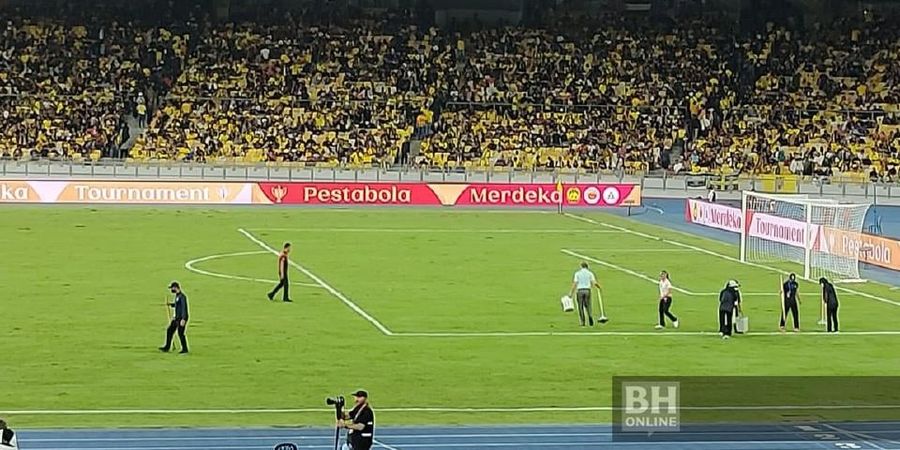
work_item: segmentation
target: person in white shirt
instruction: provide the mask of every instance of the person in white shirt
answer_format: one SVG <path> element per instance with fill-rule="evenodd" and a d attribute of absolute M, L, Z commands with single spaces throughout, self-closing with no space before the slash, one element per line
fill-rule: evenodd
<path fill-rule="evenodd" d="M 659 323 L 654 327 L 657 329 L 662 329 L 666 327 L 665 319 L 667 316 L 675 328 L 679 328 L 679 320 L 670 311 L 672 303 L 672 298 L 671 293 L 672 289 L 672 285 L 667 271 L 661 271 L 659 278 L 659 306 L 658 310 L 659 314 Z"/>
<path fill-rule="evenodd" d="M 14 450 L 18 449 L 15 432 L 9 428 L 4 420 L 0 419 L 0 449 L 5 450 Z"/>
<path fill-rule="evenodd" d="M 575 273 L 572 286 L 569 293 L 570 297 L 574 295 L 576 299 L 581 326 L 585 326 L 585 315 L 587 315 L 588 322 L 590 326 L 594 325 L 592 314 L 591 291 L 592 287 L 597 287 L 598 291 L 602 288 L 597 281 L 595 275 L 589 270 L 587 262 L 581 262 L 581 268 Z"/>

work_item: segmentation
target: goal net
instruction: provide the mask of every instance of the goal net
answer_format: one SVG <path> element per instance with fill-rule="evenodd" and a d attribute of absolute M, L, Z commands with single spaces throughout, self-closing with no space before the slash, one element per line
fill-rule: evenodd
<path fill-rule="evenodd" d="M 860 249 L 853 246 L 842 245 L 840 241 L 858 242 L 869 204 L 843 204 L 827 199 L 811 199 L 801 195 L 775 195 L 744 191 L 742 195 L 742 216 L 744 220 L 741 232 L 740 253 L 741 261 L 764 263 L 795 263 L 803 265 L 803 278 L 813 280 L 823 277 L 842 282 L 860 281 L 859 269 Z"/>

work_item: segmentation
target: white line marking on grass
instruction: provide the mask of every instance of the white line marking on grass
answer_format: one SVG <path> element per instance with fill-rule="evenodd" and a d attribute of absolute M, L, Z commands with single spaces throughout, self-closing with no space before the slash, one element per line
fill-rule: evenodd
<path fill-rule="evenodd" d="M 306 275 L 309 278 L 337 298 L 347 306 L 374 326 L 385 335 L 389 336 L 393 334 L 389 329 L 339 291 L 309 270 L 302 266 L 292 259 L 289 261 L 290 265 Z M 238 231 L 246 237 L 262 248 L 275 255 L 279 255 L 279 252 L 241 227 Z"/>
<path fill-rule="evenodd" d="M 659 248 L 589 248 L 579 248 L 570 250 L 580 252 L 611 252 L 634 253 L 692 253 L 695 251 L 689 249 L 667 248 L 663 249 Z"/>
<path fill-rule="evenodd" d="M 253 231 L 274 231 L 340 233 L 340 232 L 357 233 L 464 233 L 476 234 L 478 233 L 493 234 L 515 234 L 519 233 L 544 234 L 572 234 L 579 233 L 602 234 L 617 234 L 622 233 L 614 230 L 580 229 L 482 229 L 438 228 L 254 228 Z"/>
<path fill-rule="evenodd" d="M 693 337 L 700 336 L 719 337 L 718 332 L 710 331 L 667 331 L 660 330 L 656 331 L 555 331 L 533 332 L 394 332 L 393 337 L 445 337 L 449 338 L 462 337 L 509 337 L 574 336 L 654 336 L 677 337 Z M 796 336 L 831 336 L 835 334 L 822 331 L 817 331 L 797 333 L 786 333 L 778 331 L 770 332 L 751 332 L 740 336 L 736 339 L 743 339 L 749 336 L 781 336 L 785 335 Z M 837 335 L 864 336 L 887 336 L 900 335 L 900 331 L 842 331 Z"/>
<path fill-rule="evenodd" d="M 209 271 L 195 267 L 196 264 L 206 261 L 230 257 L 254 255 L 269 254 L 269 251 L 256 251 L 252 252 L 239 252 L 224 254 L 212 255 L 194 259 L 187 261 L 184 265 L 185 269 L 198 274 L 214 277 L 233 280 L 258 282 L 265 283 L 277 283 L 276 280 L 261 279 L 236 275 L 232 275 Z M 295 282 L 292 282 L 291 285 L 320 288 L 319 284 Z"/>
<path fill-rule="evenodd" d="M 333 412 L 335 409 L 321 408 L 256 408 L 234 409 L 81 409 L 59 410 L 0 410 L 0 414 L 11 415 L 57 416 L 108 415 L 166 415 L 173 414 L 180 415 L 191 414 L 195 415 L 244 414 L 292 414 Z M 534 413 L 561 412 L 607 412 L 615 410 L 612 406 L 586 406 L 582 407 L 554 406 L 511 407 L 380 407 L 378 411 L 402 413 L 416 412 L 425 413 L 507 413 L 511 412 Z M 747 406 L 684 406 L 680 409 L 703 411 L 760 411 L 773 410 L 777 411 L 794 410 L 812 411 L 821 410 L 900 410 L 900 405 L 751 405 Z M 879 424 L 879 422 L 859 422 L 864 423 Z M 91 438 L 82 438 L 86 440 L 100 440 Z"/>
<path fill-rule="evenodd" d="M 604 266 L 636 277 L 647 281 L 654 284 L 658 283 L 658 279 L 649 276 L 626 268 L 621 266 L 597 259 L 587 255 L 582 254 L 566 249 L 560 251 L 571 256 L 596 263 Z M 718 292 L 706 293 L 698 293 L 674 286 L 671 288 L 688 296 L 719 296 Z M 742 292 L 742 296 L 768 296 L 779 295 L 776 293 L 752 293 Z"/>
<path fill-rule="evenodd" d="M 282 430 L 274 430 L 282 434 L 234 435 L 225 434 L 212 436 L 176 436 L 172 437 L 160 436 L 136 437 L 75 437 L 53 438 L 29 438 L 28 442 L 34 443 L 73 442 L 118 442 L 189 441 L 216 441 L 220 440 L 235 441 L 262 440 L 284 440 L 297 439 L 298 435 L 288 435 Z M 417 439 L 441 437 L 450 437 L 458 439 L 515 437 L 591 437 L 610 436 L 612 432 L 538 433 L 530 433 L 513 432 L 509 433 L 468 433 L 464 434 L 458 433 L 434 435 L 424 434 L 391 434 L 387 436 L 392 440 L 399 439 Z M 323 435 L 313 436 L 300 434 L 299 438 L 307 441 L 316 440 L 332 439 L 334 435 Z M 771 433 L 792 434 L 795 432 L 777 431 L 771 431 Z M 692 434 L 709 434 L 707 433 L 688 433 Z"/>
<path fill-rule="evenodd" d="M 658 279 L 649 276 L 623 267 L 615 264 L 610 263 L 585 255 L 564 249 L 560 251 L 570 256 L 571 256 L 595 263 L 633 276 L 647 281 L 654 284 L 658 282 Z M 684 294 L 693 296 L 697 294 L 687 290 L 674 286 L 671 288 L 676 291 Z"/>
<path fill-rule="evenodd" d="M 790 272 L 760 264 L 742 261 L 738 258 L 733 257 L 700 247 L 632 230 L 619 226 L 596 221 L 592 219 L 575 215 L 565 212 L 564 216 L 574 219 L 645 238 L 660 241 L 672 245 L 692 250 L 733 262 L 785 275 Z M 863 292 L 839 286 L 834 286 L 837 290 L 857 295 L 862 297 L 897 306 L 900 306 L 899 302 Z"/>
<path fill-rule="evenodd" d="M 380 446 L 382 448 L 389 450 L 399 450 L 398 448 L 384 443 L 378 440 L 374 439 L 373 438 L 373 443 L 376 445 Z"/>
<path fill-rule="evenodd" d="M 0 413 L 10 415 L 153 415 L 178 414 L 288 414 L 334 412 L 334 408 L 257 408 L 235 409 L 214 409 L 80 409 L 58 410 L 16 410 L 0 411 Z M 445 413 L 470 413 L 493 412 L 500 413 L 513 411 L 518 412 L 578 412 L 609 411 L 612 407 L 604 406 L 572 407 L 536 406 L 538 407 L 510 407 L 506 408 L 498 407 L 485 408 L 475 407 L 379 407 L 379 412 L 422 412 Z"/>

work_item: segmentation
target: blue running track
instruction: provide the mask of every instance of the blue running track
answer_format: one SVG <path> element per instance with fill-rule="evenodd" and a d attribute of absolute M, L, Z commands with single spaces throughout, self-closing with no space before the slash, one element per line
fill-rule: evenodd
<path fill-rule="evenodd" d="M 725 431 L 715 426 L 693 427 L 688 431 L 664 436 L 653 436 L 654 442 L 612 442 L 611 428 L 607 425 L 513 426 L 472 427 L 385 427 L 377 429 L 375 449 L 399 450 L 414 449 L 458 450 L 486 449 L 599 450 L 621 449 L 630 450 L 802 450 L 835 449 L 900 450 L 900 423 L 860 422 L 839 424 L 781 425 L 764 429 L 749 426 Z M 294 442 L 301 449 L 333 449 L 333 430 L 317 428 L 209 429 L 180 429 L 21 430 L 19 434 L 21 450 L 88 450 L 271 450 L 277 443 Z"/>

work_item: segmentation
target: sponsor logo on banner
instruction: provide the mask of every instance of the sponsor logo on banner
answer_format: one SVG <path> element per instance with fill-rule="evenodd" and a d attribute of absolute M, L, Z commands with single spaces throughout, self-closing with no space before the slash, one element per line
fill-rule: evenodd
<path fill-rule="evenodd" d="M 0 203 L 21 203 L 38 202 L 40 201 L 40 197 L 36 191 L 26 182 L 20 181 L 2 181 L 0 184 Z"/>
<path fill-rule="evenodd" d="M 807 224 L 804 222 L 770 215 L 761 213 L 748 212 L 749 219 L 748 232 L 748 236 L 781 243 L 791 246 L 805 248 L 807 240 Z M 812 244 L 812 248 L 818 248 L 820 225 L 810 225 L 809 228 L 811 235 L 809 238 Z"/>
<path fill-rule="evenodd" d="M 456 184 L 390 183 L 313 183 L 258 183 L 265 203 L 298 204 L 386 205 L 501 206 L 556 206 L 562 203 L 573 206 L 632 206 L 641 205 L 640 186 L 627 184 L 591 185 L 565 185 L 560 189 L 554 184 L 504 184 L 500 183 Z"/>
<path fill-rule="evenodd" d="M 825 253 L 848 257 L 858 257 L 860 261 L 866 263 L 894 270 L 900 270 L 900 241 L 884 238 L 879 236 L 850 232 L 826 227 L 822 229 L 823 238 L 821 240 L 820 250 Z"/>
<path fill-rule="evenodd" d="M 581 192 L 579 188 L 574 186 L 568 188 L 566 194 L 567 200 L 569 204 L 578 204 L 581 199 Z"/>
<path fill-rule="evenodd" d="M 739 233 L 742 225 L 741 210 L 737 208 L 719 204 L 706 202 L 699 200 L 687 199 L 686 220 L 687 222 L 719 229 L 727 231 Z"/>
<path fill-rule="evenodd" d="M 563 185 L 563 191 L 558 190 L 554 184 L 472 184 L 460 195 L 457 205 L 496 205 L 519 206 L 556 206 L 565 200 L 565 204 L 572 206 L 639 206 L 641 202 L 641 193 L 639 185 L 627 184 L 585 184 Z"/>
<path fill-rule="evenodd" d="M 274 203 L 282 203 L 283 200 L 287 193 L 287 188 L 280 185 L 276 185 L 271 188 L 271 192 L 273 197 Z"/>
<path fill-rule="evenodd" d="M 268 198 L 271 203 L 320 205 L 433 205 L 441 203 L 437 195 L 424 184 L 402 183 L 306 183 L 258 183 L 262 193 Z"/>
<path fill-rule="evenodd" d="M 590 186 L 585 189 L 583 195 L 585 203 L 589 205 L 596 205 L 601 199 L 601 194 L 598 188 L 594 186 Z"/>
<path fill-rule="evenodd" d="M 613 186 L 609 186 L 603 190 L 603 198 L 604 202 L 608 205 L 614 206 L 618 204 L 620 199 L 620 194 L 618 188 Z"/>

